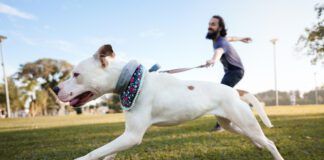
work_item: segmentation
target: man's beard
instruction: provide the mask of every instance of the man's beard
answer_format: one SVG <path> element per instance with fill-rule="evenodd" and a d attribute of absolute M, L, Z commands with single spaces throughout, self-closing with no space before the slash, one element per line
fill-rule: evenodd
<path fill-rule="evenodd" d="M 215 40 L 216 39 L 218 35 L 218 31 L 214 31 L 212 32 L 208 32 L 206 36 L 206 39 Z"/>

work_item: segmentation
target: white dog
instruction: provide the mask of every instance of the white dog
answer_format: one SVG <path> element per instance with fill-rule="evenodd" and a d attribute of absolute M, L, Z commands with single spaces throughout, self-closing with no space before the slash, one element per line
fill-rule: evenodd
<path fill-rule="evenodd" d="M 206 114 L 213 114 L 218 117 L 221 126 L 225 129 L 232 132 L 241 134 L 247 137 L 259 148 L 265 148 L 270 151 L 275 160 L 283 160 L 274 143 L 265 136 L 249 105 L 240 99 L 240 93 L 242 99 L 252 104 L 256 109 L 266 126 L 271 127 L 272 125 L 263 108 L 254 96 L 246 92 L 238 91 L 225 85 L 210 82 L 192 81 L 185 81 L 179 80 L 167 73 L 149 72 L 143 70 L 139 78 L 141 82 L 136 86 L 138 90 L 133 96 L 135 101 L 123 104 L 125 110 L 125 130 L 123 134 L 111 142 L 77 159 L 88 160 L 98 159 L 106 157 L 105 159 L 113 159 L 116 153 L 127 149 L 141 143 L 144 134 L 151 125 L 165 126 L 163 125 L 175 125 L 186 121 L 195 119 Z M 115 54 L 110 45 L 104 45 L 98 50 L 94 56 L 83 61 L 75 67 L 72 77 L 54 89 L 61 101 L 70 103 L 73 107 L 78 107 L 107 93 L 119 93 L 122 97 L 123 91 L 131 88 L 119 84 L 130 84 L 134 79 L 129 80 L 129 75 L 135 74 L 139 68 L 135 66 L 136 70 L 129 63 L 115 59 Z M 115 91 L 117 86 L 120 91 Z M 126 101 L 128 96 L 126 93 Z"/>

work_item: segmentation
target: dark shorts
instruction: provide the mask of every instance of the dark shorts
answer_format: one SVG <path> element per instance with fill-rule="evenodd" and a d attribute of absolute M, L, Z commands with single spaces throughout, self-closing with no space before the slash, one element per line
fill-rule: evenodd
<path fill-rule="evenodd" d="M 242 69 L 238 69 L 236 70 L 230 70 L 226 71 L 224 76 L 221 82 L 221 84 L 224 84 L 228 86 L 233 87 L 242 79 L 244 74 L 244 70 Z"/>

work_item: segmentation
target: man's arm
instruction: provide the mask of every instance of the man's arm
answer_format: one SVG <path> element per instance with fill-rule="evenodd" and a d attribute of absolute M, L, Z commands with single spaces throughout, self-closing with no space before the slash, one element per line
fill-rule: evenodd
<path fill-rule="evenodd" d="M 233 42 L 240 41 L 246 43 L 248 43 L 252 41 L 253 40 L 249 37 L 226 37 L 226 40 L 229 42 Z"/>
<path fill-rule="evenodd" d="M 220 59 L 224 52 L 224 49 L 223 48 L 219 48 L 217 49 L 216 49 L 214 53 L 212 58 L 211 59 L 206 61 L 206 67 L 209 67 L 214 65 L 216 61 L 220 60 Z"/>

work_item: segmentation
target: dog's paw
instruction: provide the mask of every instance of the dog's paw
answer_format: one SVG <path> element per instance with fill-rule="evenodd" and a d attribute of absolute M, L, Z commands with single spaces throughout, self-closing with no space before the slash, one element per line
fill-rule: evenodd
<path fill-rule="evenodd" d="M 85 157 L 87 156 L 82 156 L 84 157 L 80 157 L 73 160 L 89 160 Z"/>
<path fill-rule="evenodd" d="M 116 155 L 117 154 L 113 154 L 113 155 L 106 156 L 103 160 L 114 160 Z"/>

